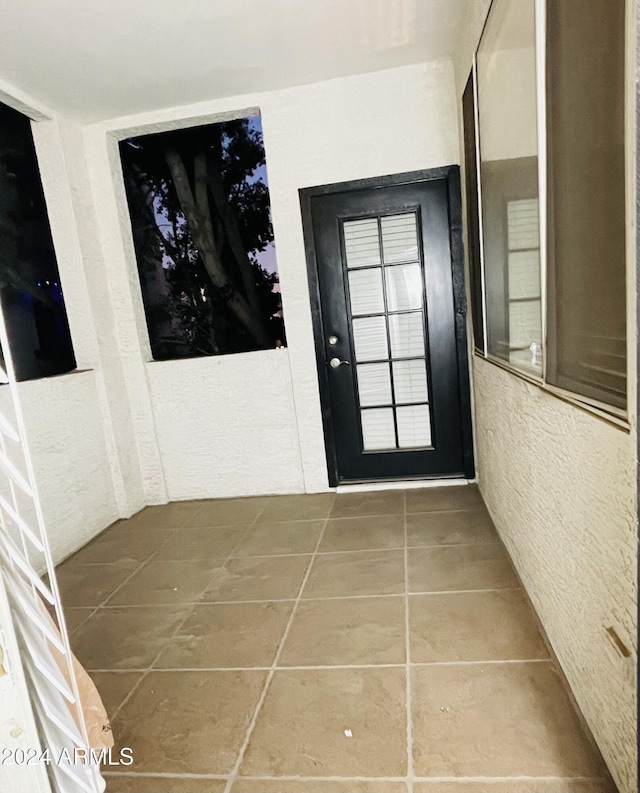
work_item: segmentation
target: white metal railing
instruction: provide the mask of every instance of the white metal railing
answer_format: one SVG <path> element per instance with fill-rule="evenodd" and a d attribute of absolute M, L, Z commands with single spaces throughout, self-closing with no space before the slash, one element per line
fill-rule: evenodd
<path fill-rule="evenodd" d="M 65 620 L 39 498 L 5 321 L 0 306 L 0 345 L 4 358 L 4 367 L 0 369 L 0 443 L 0 647 L 4 647 L 6 676 L 0 677 L 0 702 L 11 702 L 8 685 L 15 686 L 16 703 L 13 730 L 7 713 L 0 720 L 0 729 L 11 732 L 11 736 L 0 733 L 0 751 L 4 751 L 4 766 L 0 767 L 0 782 L 21 779 L 19 790 L 64 793 L 103 793 L 105 786 L 98 764 L 76 759 L 91 756 Z M 63 671 L 52 654 L 51 646 L 64 658 Z M 28 746 L 18 740 L 21 735 L 28 736 Z M 55 630 L 47 612 L 52 615 L 59 629 Z M 2 688 L 3 677 L 10 677 L 9 683 L 4 682 L 4 700 Z M 23 755 L 30 750 L 31 761 Z"/>

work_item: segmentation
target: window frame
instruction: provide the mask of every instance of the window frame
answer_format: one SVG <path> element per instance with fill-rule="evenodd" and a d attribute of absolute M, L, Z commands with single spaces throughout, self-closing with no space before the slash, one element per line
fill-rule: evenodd
<path fill-rule="evenodd" d="M 487 324 L 487 295 L 485 273 L 485 252 L 483 234 L 483 210 L 479 119 L 477 58 L 482 34 L 473 55 L 472 66 L 466 85 L 472 84 L 475 154 L 475 180 L 472 173 L 465 179 L 467 186 L 474 180 L 477 186 L 477 213 L 478 241 L 470 239 L 471 229 L 467 229 L 468 244 L 471 249 L 476 241 L 479 245 L 478 262 L 469 257 L 469 266 L 478 270 L 473 276 L 480 281 L 480 306 L 476 302 L 477 295 L 470 294 L 470 308 L 473 313 L 481 312 L 482 339 L 474 337 L 473 356 L 484 360 L 560 399 L 627 431 L 632 428 L 629 421 L 631 398 L 629 383 L 632 358 L 629 353 L 628 334 L 626 362 L 627 384 L 626 407 L 621 408 L 552 384 L 546 380 L 549 335 L 548 328 L 548 207 L 547 106 L 546 43 L 546 0 L 534 0 L 535 16 L 536 107 L 537 111 L 539 214 L 541 309 L 542 315 L 542 372 L 538 375 L 515 366 L 509 361 L 489 352 Z M 629 71 L 626 67 L 624 79 L 625 125 L 625 161 L 629 161 L 629 150 L 626 139 L 628 132 L 628 89 Z M 625 301 L 627 318 L 629 314 L 629 267 L 627 246 Z M 625 181 L 625 208 L 628 203 L 628 187 Z M 485 26 L 494 4 L 492 0 L 485 21 Z M 628 31 L 625 29 L 625 48 L 628 42 Z M 467 219 L 471 212 L 467 201 Z M 471 165 L 465 160 L 465 170 Z M 463 129 L 463 141 L 467 133 Z M 628 331 L 632 326 L 627 321 Z"/>

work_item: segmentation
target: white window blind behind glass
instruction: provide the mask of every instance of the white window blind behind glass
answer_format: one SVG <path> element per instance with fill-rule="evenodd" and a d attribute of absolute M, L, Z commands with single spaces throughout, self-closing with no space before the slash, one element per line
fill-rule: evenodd
<path fill-rule="evenodd" d="M 344 224 L 344 233 L 345 251 L 348 268 L 356 268 L 381 264 L 377 218 L 351 221 Z"/>
<path fill-rule="evenodd" d="M 344 221 L 344 249 L 347 268 L 351 325 L 355 356 L 355 367 L 364 451 L 407 450 L 431 446 L 431 436 L 426 353 L 424 337 L 424 287 L 416 212 L 408 212 L 398 215 Z"/>
<path fill-rule="evenodd" d="M 539 202 L 537 198 L 508 201 L 507 206 L 507 233 L 508 317 L 510 361 L 522 368 L 535 370 L 540 367 L 541 361 L 535 353 L 537 348 L 541 348 L 542 330 L 541 277 L 540 273 L 539 236 Z"/>

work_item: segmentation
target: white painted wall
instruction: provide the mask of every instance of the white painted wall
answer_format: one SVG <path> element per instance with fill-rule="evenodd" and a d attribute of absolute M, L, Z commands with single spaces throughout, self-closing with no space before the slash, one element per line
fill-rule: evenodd
<path fill-rule="evenodd" d="M 615 426 L 528 383 L 477 356 L 473 358 L 476 452 L 480 489 L 558 657 L 577 700 L 622 793 L 635 793 L 637 787 L 636 703 L 637 625 L 636 613 L 637 549 L 636 444 L 637 438 L 635 348 L 635 333 L 629 337 L 630 385 L 630 432 Z M 455 65 L 457 97 L 461 98 L 489 4 L 488 0 L 472 0 L 458 31 Z M 629 167 L 628 237 L 629 328 L 635 328 L 635 196 Z M 605 632 L 611 625 L 633 653 L 624 660 L 613 647 Z M 634 162 L 635 133 L 630 116 L 628 144 L 630 162 Z"/>
<path fill-rule="evenodd" d="M 170 500 L 205 498 L 216 492 L 237 496 L 265 493 L 301 492 L 304 487 L 288 357 L 284 349 L 238 355 L 151 363 L 147 370 L 162 462 Z M 230 414 L 233 424 L 231 432 L 227 424 Z"/>
<path fill-rule="evenodd" d="M 34 122 L 32 128 L 71 331 L 79 371 L 59 377 L 25 383 L 21 387 L 29 437 L 54 559 L 58 561 L 76 550 L 117 518 L 130 515 L 145 504 L 133 430 L 105 272 L 107 267 L 97 238 L 79 128 L 60 118 Z"/>
<path fill-rule="evenodd" d="M 92 187 L 91 195 L 115 314 L 115 328 L 127 383 L 146 500 L 150 502 L 197 497 L 219 497 L 270 492 L 317 492 L 328 488 L 298 190 L 302 187 L 446 165 L 459 161 L 452 63 L 435 62 L 262 94 L 250 95 L 120 119 L 84 127 L 85 155 Z M 216 121 L 230 115 L 241 115 L 257 107 L 262 115 L 277 254 L 288 341 L 288 350 L 163 363 L 151 361 L 116 143 L 117 137 Z M 160 474 L 166 483 L 166 493 L 158 483 Z"/>

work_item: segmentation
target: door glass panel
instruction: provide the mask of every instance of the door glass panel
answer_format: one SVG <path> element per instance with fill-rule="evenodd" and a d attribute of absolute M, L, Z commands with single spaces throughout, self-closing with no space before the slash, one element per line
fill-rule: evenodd
<path fill-rule="evenodd" d="M 418 241 L 415 212 L 405 214 L 383 217 L 381 221 L 383 251 L 385 263 L 406 262 L 418 261 Z"/>
<path fill-rule="evenodd" d="M 399 358 L 420 357 L 425 355 L 422 312 L 416 312 L 407 314 L 389 315 L 389 321 L 392 357 Z"/>
<path fill-rule="evenodd" d="M 378 409 L 369 409 L 361 411 L 361 417 L 363 437 L 363 447 L 365 451 L 388 449 L 392 449 L 397 448 L 396 443 L 393 409 L 389 408 Z"/>
<path fill-rule="evenodd" d="M 345 253 L 348 268 L 354 268 L 381 264 L 377 217 L 360 220 L 348 221 L 343 224 L 343 229 L 345 244 Z"/>
<path fill-rule="evenodd" d="M 351 309 L 353 315 L 381 313 L 385 311 L 382 281 L 382 268 L 373 268 L 372 269 L 356 270 L 350 271 L 348 275 Z"/>
<path fill-rule="evenodd" d="M 388 405 L 392 403 L 391 382 L 389 367 L 389 363 L 377 363 L 373 364 L 357 365 L 357 375 L 360 404 L 363 407 L 383 405 Z"/>
<path fill-rule="evenodd" d="M 388 311 L 397 311 L 422 308 L 422 280 L 420 263 L 401 265 L 385 267 L 388 307 Z"/>
<path fill-rule="evenodd" d="M 428 393 L 426 363 L 424 359 L 409 361 L 397 361 L 393 363 L 394 390 L 396 403 L 409 403 L 428 402 Z"/>
<path fill-rule="evenodd" d="M 431 431 L 424 321 L 424 286 L 416 212 L 343 222 L 343 228 L 354 357 L 363 446 L 364 452 L 425 449 L 431 447 Z M 514 259 L 514 282 L 523 267 Z M 526 223 L 520 226 L 523 233 L 522 244 L 526 243 Z M 528 252 L 526 247 L 515 247 L 517 254 Z"/>
<path fill-rule="evenodd" d="M 355 318 L 352 323 L 356 360 L 360 362 L 365 361 L 388 359 L 388 349 L 385 316 Z"/>
<path fill-rule="evenodd" d="M 428 405 L 414 405 L 416 406 L 398 407 L 397 410 L 398 444 L 400 448 L 413 448 L 431 446 L 430 414 Z"/>

